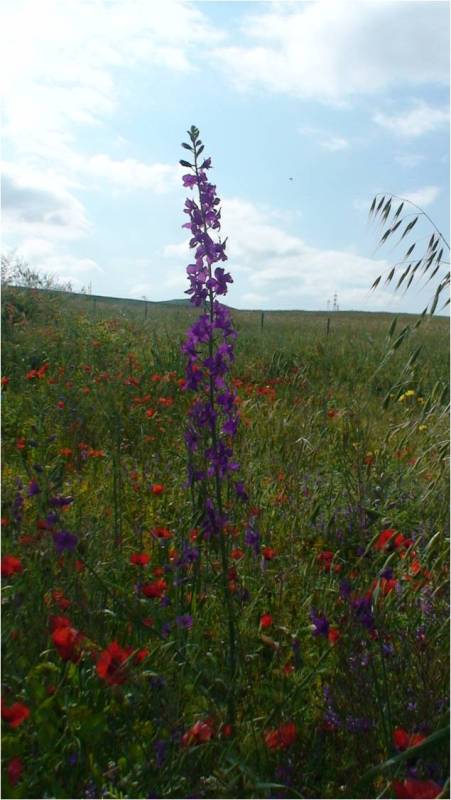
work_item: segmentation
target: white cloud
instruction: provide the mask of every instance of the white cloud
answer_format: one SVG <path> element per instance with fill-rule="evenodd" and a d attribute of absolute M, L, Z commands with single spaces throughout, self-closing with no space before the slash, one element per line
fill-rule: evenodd
<path fill-rule="evenodd" d="M 98 154 L 82 161 L 79 166 L 89 174 L 103 178 L 113 184 L 126 189 L 144 189 L 162 193 L 167 191 L 177 185 L 180 179 L 181 167 L 174 165 L 160 163 L 148 164 L 130 158 L 122 160 L 115 160 L 105 154 Z"/>
<path fill-rule="evenodd" d="M 410 110 L 390 115 L 382 112 L 377 112 L 372 119 L 379 125 L 385 128 L 400 137 L 415 138 L 425 134 L 433 132 L 442 128 L 449 124 L 449 109 L 436 107 L 431 106 L 424 102 L 417 102 Z"/>
<path fill-rule="evenodd" d="M 42 171 L 2 162 L 2 204 L 4 233 L 28 237 L 55 240 L 70 240 L 77 239 L 86 234 L 90 228 L 83 205 L 69 190 L 70 183 L 62 177 L 50 171 Z"/>
<path fill-rule="evenodd" d="M 63 4 L 58 0 L 6 0 L 3 16 L 2 56 L 5 85 L 4 136 L 13 141 L 18 152 L 51 158 L 73 142 L 77 125 L 98 125 L 118 107 L 119 100 L 116 76 L 119 70 L 164 68 L 176 71 L 186 71 L 193 68 L 191 56 L 207 41 L 211 47 L 221 42 L 223 34 L 212 26 L 198 7 L 183 0 L 167 0 L 156 9 L 148 0 L 66 0 Z"/>
<path fill-rule="evenodd" d="M 314 139 L 322 148 L 332 152 L 348 149 L 350 145 L 350 141 L 344 137 L 335 135 L 328 135 L 320 128 L 312 126 L 303 126 L 298 129 L 301 135 Z"/>
<path fill-rule="evenodd" d="M 92 258 L 78 257 L 61 251 L 61 243 L 40 239 L 24 239 L 18 247 L 10 248 L 5 248 L 11 255 L 12 259 L 17 258 L 28 263 L 38 272 L 54 276 L 61 282 L 70 282 L 74 290 L 80 289 L 96 274 L 103 274 L 104 270 Z"/>
<path fill-rule="evenodd" d="M 349 148 L 349 141 L 342 137 L 331 137 L 320 142 L 321 147 L 332 152 L 341 151 Z"/>
<path fill-rule="evenodd" d="M 423 85 L 429 82 L 447 83 L 449 74 L 448 8 L 446 3 L 346 2 L 321 2 L 272 4 L 267 12 L 250 14 L 243 27 L 243 34 L 252 40 L 247 46 L 218 46 L 210 53 L 239 89 L 263 88 L 303 98 L 341 104 L 353 96 L 377 92 L 399 85 Z"/>
<path fill-rule="evenodd" d="M 143 282 L 134 284 L 129 288 L 128 295 L 129 297 L 137 299 L 146 298 L 154 300 L 155 296 L 155 292 L 158 287 L 157 283 Z"/>
<path fill-rule="evenodd" d="M 421 154 L 400 154 L 395 156 L 395 160 L 404 167 L 409 168 L 414 168 L 424 161 L 426 157 Z"/>
<path fill-rule="evenodd" d="M 248 304 L 253 307 L 258 307 L 262 305 L 267 305 L 269 297 L 255 292 L 247 292 L 242 297 L 242 303 L 245 307 L 247 303 Z"/>
<path fill-rule="evenodd" d="M 401 193 L 403 197 L 422 207 L 430 205 L 436 200 L 440 192 L 440 188 L 437 186 L 431 185 L 413 191 Z"/>

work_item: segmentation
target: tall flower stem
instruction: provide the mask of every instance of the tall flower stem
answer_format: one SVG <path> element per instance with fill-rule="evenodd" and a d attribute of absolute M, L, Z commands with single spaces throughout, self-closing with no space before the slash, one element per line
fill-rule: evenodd
<path fill-rule="evenodd" d="M 220 304 L 216 297 L 227 292 L 227 283 L 233 282 L 231 276 L 220 267 L 212 268 L 214 262 L 227 260 L 224 242 L 215 243 L 209 232 L 220 228 L 220 212 L 214 186 L 208 182 L 206 172 L 211 166 L 211 158 L 199 163 L 199 157 L 203 149 L 198 130 L 193 126 L 188 133 L 191 143 L 182 145 L 193 154 L 193 163 L 181 161 L 182 165 L 190 168 L 193 173 L 182 178 L 185 186 L 198 189 L 198 204 L 191 200 L 186 200 L 185 211 L 190 217 L 190 222 L 185 225 L 194 234 L 189 246 L 195 247 L 195 263 L 188 266 L 187 271 L 192 287 L 187 291 L 194 305 L 203 307 L 205 312 L 188 332 L 183 348 L 188 358 L 186 387 L 198 393 L 199 399 L 194 401 L 189 414 L 190 422 L 186 435 L 189 454 L 189 480 L 192 486 L 197 482 L 199 499 L 203 506 L 203 534 L 205 539 L 215 538 L 218 542 L 221 558 L 222 583 L 228 627 L 228 661 L 230 684 L 228 695 L 229 720 L 234 720 L 234 684 L 237 666 L 236 649 L 237 632 L 233 605 L 228 583 L 228 559 L 225 535 L 226 516 L 222 496 L 222 485 L 239 466 L 231 460 L 232 450 L 225 441 L 236 433 L 237 419 L 233 392 L 226 386 L 226 374 L 233 357 L 233 348 L 228 340 L 236 337 L 227 307 Z M 201 355 L 204 347 L 208 354 L 206 358 Z M 217 343 L 222 331 L 223 343 Z M 211 479 L 213 483 L 211 494 L 209 487 Z"/>

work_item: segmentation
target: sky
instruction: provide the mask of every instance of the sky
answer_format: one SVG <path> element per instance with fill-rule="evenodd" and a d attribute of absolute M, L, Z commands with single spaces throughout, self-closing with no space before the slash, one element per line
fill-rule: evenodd
<path fill-rule="evenodd" d="M 367 220 L 372 197 L 379 192 L 396 194 L 421 206 L 446 236 L 449 228 L 449 3 L 431 0 L 286 0 L 278 2 L 143 0 L 3 0 L 3 44 L 2 251 L 24 259 L 31 267 L 102 295 L 163 300 L 183 297 L 188 285 L 185 270 L 190 258 L 183 206 L 188 190 L 183 188 L 178 160 L 187 156 L 181 145 L 191 124 L 197 126 L 214 167 L 209 174 L 222 201 L 222 237 L 228 236 L 228 267 L 234 279 L 227 302 L 237 308 L 326 310 L 336 292 L 339 309 L 421 311 L 431 297 L 431 285 L 414 284 L 404 296 L 382 283 L 374 293 L 369 290 L 376 277 L 404 255 L 395 243 L 379 247 L 380 228 Z M 419 242 L 428 240 L 433 229 L 421 219 L 416 231 Z"/>

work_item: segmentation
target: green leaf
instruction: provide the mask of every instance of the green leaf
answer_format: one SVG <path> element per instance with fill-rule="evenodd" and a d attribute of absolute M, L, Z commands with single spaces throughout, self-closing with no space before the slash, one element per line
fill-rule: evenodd
<path fill-rule="evenodd" d="M 388 337 L 389 335 L 389 339 L 391 339 L 393 335 L 397 324 L 398 319 L 399 318 L 395 317 L 390 326 L 389 332 Z"/>
<path fill-rule="evenodd" d="M 191 168 L 194 166 L 190 163 L 182 159 L 182 160 L 179 161 L 180 165 L 184 167 Z"/>
<path fill-rule="evenodd" d="M 411 367 L 414 364 L 418 357 L 422 349 L 422 345 L 420 345 L 414 352 L 411 356 L 407 364 L 407 368 Z"/>
<path fill-rule="evenodd" d="M 399 347 L 409 331 L 410 330 L 410 326 L 406 326 L 396 340 L 393 345 L 393 350 L 395 350 Z"/>

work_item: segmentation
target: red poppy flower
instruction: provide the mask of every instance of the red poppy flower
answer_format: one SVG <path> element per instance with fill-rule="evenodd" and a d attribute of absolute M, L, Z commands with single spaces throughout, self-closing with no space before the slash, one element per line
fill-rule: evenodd
<path fill-rule="evenodd" d="M 24 449 L 26 445 L 26 441 L 25 438 L 18 438 L 16 441 L 16 447 L 18 450 L 22 450 Z"/>
<path fill-rule="evenodd" d="M 68 458 L 72 456 L 73 452 L 71 448 L 64 447 L 59 450 L 59 454 L 64 457 L 68 457 Z"/>
<path fill-rule="evenodd" d="M 49 619 L 50 624 L 51 632 L 54 632 L 57 628 L 66 627 L 71 627 L 71 622 L 69 618 L 64 616 L 51 615 Z"/>
<path fill-rule="evenodd" d="M 181 742 L 183 747 L 207 742 L 211 740 L 214 734 L 213 724 L 211 720 L 204 721 L 197 721 L 183 736 Z"/>
<path fill-rule="evenodd" d="M 58 590 L 54 590 L 51 595 L 52 599 L 59 607 L 63 611 L 67 609 L 71 604 L 71 600 L 67 599 L 62 591 Z"/>
<path fill-rule="evenodd" d="M 19 782 L 23 771 L 23 763 L 21 758 L 17 756 L 9 762 L 7 770 L 8 780 L 11 785 L 14 786 Z"/>
<path fill-rule="evenodd" d="M 150 408 L 146 410 L 146 417 L 151 418 L 156 414 L 155 410 L 151 408 Z"/>
<path fill-rule="evenodd" d="M 297 737 L 297 729 L 294 722 L 288 722 L 283 724 L 277 729 L 269 731 L 264 734 L 265 745 L 271 750 L 279 750 L 288 748 L 292 744 L 293 744 Z"/>
<path fill-rule="evenodd" d="M 231 557 L 233 560 L 237 560 L 241 559 L 244 555 L 244 551 L 239 548 L 236 548 L 231 551 Z"/>
<path fill-rule="evenodd" d="M 396 728 L 393 733 L 393 741 L 396 748 L 401 751 L 405 750 L 409 748 L 414 747 L 422 743 L 426 738 L 420 734 L 410 734 L 402 728 Z"/>
<path fill-rule="evenodd" d="M 39 379 L 42 379 L 49 368 L 49 364 L 45 362 L 45 364 L 41 366 L 37 371 L 36 369 L 36 374 Z"/>
<path fill-rule="evenodd" d="M 150 654 L 148 649 L 146 648 L 142 648 L 136 652 L 134 656 L 134 660 L 136 664 L 141 664 L 149 655 Z"/>
<path fill-rule="evenodd" d="M 382 550 L 386 549 L 393 538 L 396 534 L 396 531 L 393 529 L 386 529 L 381 532 L 379 536 L 374 545 L 375 549 Z"/>
<path fill-rule="evenodd" d="M 162 577 L 150 583 L 144 585 L 142 590 L 144 595 L 151 598 L 162 598 L 164 595 L 167 588 L 167 583 Z"/>
<path fill-rule="evenodd" d="M 8 722 L 12 728 L 18 728 L 30 715 L 30 711 L 27 706 L 20 702 L 16 702 L 9 707 L 2 705 L 1 712 L 2 719 Z"/>
<path fill-rule="evenodd" d="M 126 664 L 132 652 L 132 648 L 122 648 L 115 640 L 109 644 L 107 648 L 100 653 L 97 660 L 96 670 L 99 677 L 111 685 L 122 685 L 127 679 L 127 673 Z"/>
<path fill-rule="evenodd" d="M 171 538 L 172 534 L 170 530 L 164 527 L 160 527 L 153 529 L 151 533 L 154 538 L 163 539 L 167 539 Z"/>
<path fill-rule="evenodd" d="M 2 387 L 6 387 L 8 384 L 10 380 L 9 377 L 5 376 L 4 375 L 1 379 L 1 385 Z"/>
<path fill-rule="evenodd" d="M 393 781 L 393 786 L 396 796 L 400 800 L 427 800 L 438 797 L 442 790 L 442 787 L 434 781 L 430 780 L 423 781 L 410 778 L 402 782 L 398 781 Z"/>
<path fill-rule="evenodd" d="M 163 493 L 165 489 L 164 485 L 159 483 L 155 484 L 152 484 L 151 489 L 152 493 L 155 495 L 159 495 Z"/>
<path fill-rule="evenodd" d="M 164 572 L 164 568 L 160 566 L 158 566 L 153 568 L 152 573 L 155 577 L 161 577 L 165 574 Z"/>
<path fill-rule="evenodd" d="M 65 661 L 71 661 L 77 664 L 80 659 L 81 655 L 81 644 L 84 638 L 84 636 L 75 628 L 68 626 L 56 627 L 52 634 L 52 640 L 61 658 Z"/>
<path fill-rule="evenodd" d="M 262 554 L 265 560 L 269 561 L 276 557 L 277 553 L 277 552 L 274 548 L 267 546 L 262 549 Z"/>
<path fill-rule="evenodd" d="M 150 561 L 150 556 L 145 553 L 138 554 L 140 553 L 133 553 L 130 557 L 130 563 L 133 565 L 146 566 Z"/>
<path fill-rule="evenodd" d="M 265 629 L 269 627 L 273 624 L 273 619 L 271 615 L 272 614 L 266 613 L 262 615 L 261 615 L 260 619 L 259 624 L 262 629 Z"/>
<path fill-rule="evenodd" d="M 395 546 L 397 550 L 404 548 L 406 549 L 413 545 L 413 540 L 405 537 L 400 533 L 398 533 L 393 540 Z"/>
<path fill-rule="evenodd" d="M 325 550 L 318 554 L 317 559 L 318 562 L 325 572 L 330 572 L 331 566 L 334 556 L 333 551 L 329 550 Z"/>
<path fill-rule="evenodd" d="M 336 645 L 339 640 L 341 635 L 339 629 L 335 627 L 329 627 L 328 636 L 328 640 L 329 642 L 332 646 Z"/>
<path fill-rule="evenodd" d="M 15 573 L 19 573 L 23 571 L 23 567 L 20 559 L 14 556 L 10 555 L 4 555 L 1 560 L 1 577 L 9 577 Z"/>

